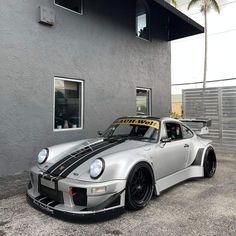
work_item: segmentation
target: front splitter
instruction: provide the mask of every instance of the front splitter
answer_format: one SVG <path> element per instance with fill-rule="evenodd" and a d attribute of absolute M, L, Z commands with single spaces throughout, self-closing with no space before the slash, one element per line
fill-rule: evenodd
<path fill-rule="evenodd" d="M 78 213 L 63 211 L 61 211 L 52 207 L 48 207 L 47 205 L 40 202 L 31 197 L 27 192 L 26 194 L 27 202 L 33 207 L 38 210 L 47 214 L 48 215 L 67 221 L 74 222 L 78 222 L 88 223 L 105 221 L 113 219 L 120 216 L 121 214 L 125 212 L 125 208 L 123 207 L 117 207 L 110 209 L 105 209 L 101 211 L 95 212 L 97 211 L 86 211 L 84 212 L 82 211 Z"/>

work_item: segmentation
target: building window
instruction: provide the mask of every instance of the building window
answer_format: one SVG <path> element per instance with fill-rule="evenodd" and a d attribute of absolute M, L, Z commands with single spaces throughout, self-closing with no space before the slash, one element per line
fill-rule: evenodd
<path fill-rule="evenodd" d="M 62 7 L 68 10 L 72 11 L 76 13 L 83 14 L 83 3 L 82 1 L 84 0 L 54 0 L 55 5 Z"/>
<path fill-rule="evenodd" d="M 139 115 L 151 115 L 151 89 L 143 88 L 137 88 L 136 91 L 136 114 Z"/>
<path fill-rule="evenodd" d="M 83 81 L 79 80 L 74 80 L 56 77 L 54 79 L 54 130 L 57 131 L 61 130 L 82 129 L 83 127 Z"/>
<path fill-rule="evenodd" d="M 147 3 L 143 0 L 137 0 L 136 3 L 136 36 L 143 39 L 148 40 L 150 40 L 150 36 L 149 11 L 147 5 Z"/>

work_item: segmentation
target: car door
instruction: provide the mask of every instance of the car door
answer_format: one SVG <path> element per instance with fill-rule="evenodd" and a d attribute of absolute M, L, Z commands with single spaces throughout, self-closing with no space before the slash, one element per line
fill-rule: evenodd
<path fill-rule="evenodd" d="M 183 139 L 182 128 L 180 123 L 175 122 L 171 121 L 172 122 L 163 122 L 162 127 L 161 138 L 168 138 L 172 140 L 168 142 L 159 142 L 159 143 L 154 150 L 153 157 L 153 162 L 156 174 L 157 179 L 159 179 L 172 174 L 186 168 L 186 165 L 188 157 L 190 142 L 189 144 L 189 139 Z"/>
<path fill-rule="evenodd" d="M 189 145 L 188 150 L 187 158 L 186 163 L 186 167 L 190 166 L 194 160 L 194 156 L 195 157 L 193 150 L 194 152 L 194 140 L 193 142 L 194 135 L 193 131 L 192 131 L 187 127 L 185 125 L 181 125 L 182 129 L 182 133 L 183 139 L 184 139 L 186 144 Z"/>

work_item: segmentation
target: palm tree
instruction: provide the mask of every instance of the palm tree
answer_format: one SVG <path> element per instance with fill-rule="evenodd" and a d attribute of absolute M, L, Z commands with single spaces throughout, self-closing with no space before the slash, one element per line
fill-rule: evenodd
<path fill-rule="evenodd" d="M 191 0 L 189 4 L 188 5 L 188 10 L 193 6 L 197 4 L 200 4 L 200 11 L 204 14 L 204 18 L 205 36 L 205 44 L 204 61 L 204 68 L 203 85 L 203 89 L 204 91 L 206 87 L 206 83 L 207 65 L 207 61 L 208 37 L 207 19 L 207 15 L 211 8 L 212 9 L 216 11 L 216 12 L 220 13 L 220 10 L 218 2 L 215 0 Z"/>

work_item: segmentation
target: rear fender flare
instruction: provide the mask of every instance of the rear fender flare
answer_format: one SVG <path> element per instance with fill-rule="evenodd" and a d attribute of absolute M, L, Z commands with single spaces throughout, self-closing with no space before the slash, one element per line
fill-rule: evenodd
<path fill-rule="evenodd" d="M 204 162 L 204 160 L 208 154 L 209 151 L 212 150 L 213 150 L 214 154 L 215 152 L 215 151 L 212 145 L 210 144 L 206 146 L 203 152 L 202 157 L 201 165 L 203 168 Z"/>

